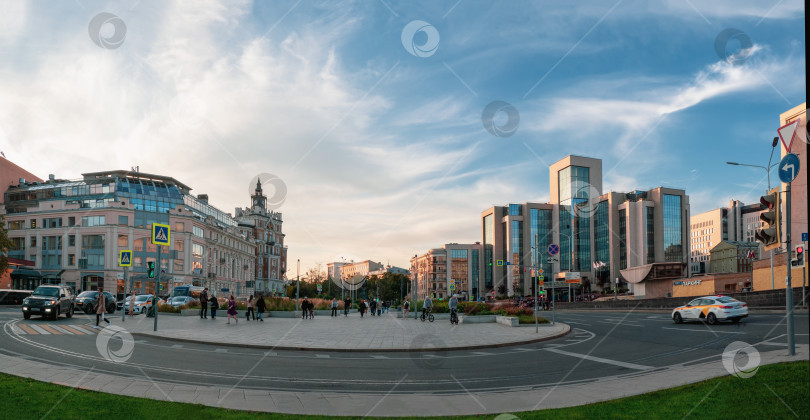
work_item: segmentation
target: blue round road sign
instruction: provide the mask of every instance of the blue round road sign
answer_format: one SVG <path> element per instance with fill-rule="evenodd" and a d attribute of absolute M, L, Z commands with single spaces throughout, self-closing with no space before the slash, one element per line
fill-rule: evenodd
<path fill-rule="evenodd" d="M 559 246 L 556 244 L 550 244 L 548 247 L 548 253 L 553 256 L 553 255 L 557 255 L 559 252 Z"/>
<path fill-rule="evenodd" d="M 778 168 L 778 172 L 780 180 L 785 183 L 788 183 L 795 179 L 800 169 L 800 162 L 798 156 L 795 154 L 789 153 L 783 158 L 779 164 Z"/>

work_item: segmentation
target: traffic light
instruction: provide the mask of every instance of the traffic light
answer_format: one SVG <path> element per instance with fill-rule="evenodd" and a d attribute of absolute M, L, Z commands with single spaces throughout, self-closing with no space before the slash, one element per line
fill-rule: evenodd
<path fill-rule="evenodd" d="M 766 208 L 760 215 L 760 219 L 767 224 L 763 229 L 756 231 L 755 236 L 756 240 L 763 243 L 765 251 L 779 248 L 781 241 L 780 211 L 781 203 L 780 198 L 779 189 L 778 187 L 769 191 L 768 195 L 760 197 L 760 203 Z"/>
<path fill-rule="evenodd" d="M 795 248 L 795 258 L 791 261 L 791 265 L 794 266 L 803 266 L 804 264 L 803 249 L 803 245 L 797 245 Z"/>
<path fill-rule="evenodd" d="M 147 272 L 148 278 L 154 278 L 155 276 L 155 263 L 151 261 L 149 262 L 147 262 Z"/>
<path fill-rule="evenodd" d="M 489 260 L 489 266 L 492 266 L 493 264 L 493 260 L 491 257 Z"/>

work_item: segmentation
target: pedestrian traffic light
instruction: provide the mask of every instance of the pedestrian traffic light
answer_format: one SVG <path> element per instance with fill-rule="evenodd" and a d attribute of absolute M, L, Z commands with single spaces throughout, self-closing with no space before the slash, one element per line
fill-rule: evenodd
<path fill-rule="evenodd" d="M 804 265 L 803 254 L 803 245 L 797 245 L 795 248 L 795 258 L 791 261 L 791 265 L 794 266 L 802 266 Z"/>
<path fill-rule="evenodd" d="M 493 264 L 493 260 L 491 257 L 489 260 L 489 266 L 492 266 Z"/>
<path fill-rule="evenodd" d="M 149 262 L 147 262 L 147 274 L 148 278 L 154 278 L 155 276 L 155 263 L 151 261 Z"/>
<path fill-rule="evenodd" d="M 760 218 L 766 225 L 761 229 L 755 232 L 755 236 L 756 240 L 763 243 L 765 251 L 779 248 L 781 243 L 780 208 L 781 204 L 780 199 L 779 188 L 777 187 L 769 191 L 768 195 L 760 197 L 760 203 L 765 207 L 764 211 L 760 214 Z"/>

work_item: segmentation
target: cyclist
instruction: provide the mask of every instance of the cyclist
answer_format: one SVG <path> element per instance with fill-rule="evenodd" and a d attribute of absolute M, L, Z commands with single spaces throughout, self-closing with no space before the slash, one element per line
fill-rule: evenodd
<path fill-rule="evenodd" d="M 454 294 L 450 299 L 448 302 L 448 306 L 451 312 L 451 324 L 455 323 L 454 322 L 457 318 L 458 296 L 457 294 Z"/>
<path fill-rule="evenodd" d="M 426 317 L 428 313 L 432 310 L 433 304 L 431 299 L 430 296 L 426 296 L 423 302 L 422 309 L 422 317 Z"/>

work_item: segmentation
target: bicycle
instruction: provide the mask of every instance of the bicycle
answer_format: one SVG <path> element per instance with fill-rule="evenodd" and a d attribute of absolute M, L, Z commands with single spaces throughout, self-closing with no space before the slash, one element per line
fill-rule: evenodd
<path fill-rule="evenodd" d="M 458 325 L 459 321 L 458 315 L 456 309 L 452 309 L 450 315 L 450 320 L 451 324 L 455 324 Z"/>
<path fill-rule="evenodd" d="M 420 318 L 423 323 L 426 319 L 430 322 L 434 322 L 434 315 L 431 313 L 432 309 L 428 309 L 427 311 L 423 311 L 423 312 L 420 317 Z"/>

